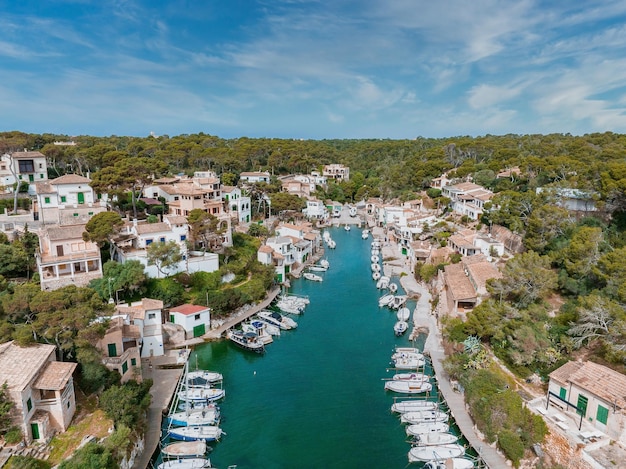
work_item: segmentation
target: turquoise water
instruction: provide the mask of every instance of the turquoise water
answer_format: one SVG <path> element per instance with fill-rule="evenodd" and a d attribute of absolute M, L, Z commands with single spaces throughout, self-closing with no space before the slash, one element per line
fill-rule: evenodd
<path fill-rule="evenodd" d="M 410 447 L 398 418 L 389 411 L 394 395 L 384 391 L 382 379 L 394 375 L 388 368 L 394 346 L 409 346 L 408 335 L 398 338 L 394 336 L 395 312 L 378 308 L 379 291 L 371 278 L 370 261 L 371 238 L 363 241 L 360 230 L 335 229 L 330 232 L 338 247 L 325 252 L 331 266 L 321 283 L 294 279 L 289 293 L 308 296 L 311 302 L 303 315 L 293 317 L 299 324 L 298 330 L 282 332 L 261 356 L 241 350 L 226 341 L 204 344 L 195 350 L 199 367 L 223 372 L 226 398 L 222 403 L 222 429 L 227 433 L 215 447 L 210 457 L 214 466 L 222 469 L 237 464 L 237 469 L 258 468 L 401 468 L 407 466 L 407 453 Z M 197 363 L 193 355 L 191 363 Z"/>

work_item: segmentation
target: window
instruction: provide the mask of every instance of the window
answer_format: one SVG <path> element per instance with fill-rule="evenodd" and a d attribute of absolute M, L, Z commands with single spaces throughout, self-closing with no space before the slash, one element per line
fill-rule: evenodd
<path fill-rule="evenodd" d="M 61 196 L 61 201 L 62 203 L 66 203 L 66 196 Z"/>
<path fill-rule="evenodd" d="M 186 239 L 186 235 L 181 235 L 180 237 L 180 241 L 185 241 Z"/>
<path fill-rule="evenodd" d="M 171 323 L 175 323 L 175 316 L 172 314 L 170 314 L 170 321 Z"/>
<path fill-rule="evenodd" d="M 564 400 L 566 400 L 567 391 L 566 388 L 560 387 L 559 393 L 559 397 Z"/>
<path fill-rule="evenodd" d="M 94 212 L 88 212 L 89 217 L 90 216 L 93 216 Z"/>
<path fill-rule="evenodd" d="M 166 238 L 165 237 L 161 237 L 160 240 L 160 242 L 164 243 L 166 242 Z"/>
<path fill-rule="evenodd" d="M 80 215 L 77 213 L 73 213 L 74 218 L 75 217 L 78 217 Z"/>
<path fill-rule="evenodd" d="M 149 313 L 148 315 L 148 319 L 154 319 L 156 318 L 156 314 L 154 313 Z"/>
<path fill-rule="evenodd" d="M 151 244 L 152 244 L 153 240 L 151 239 L 146 239 L 145 243 L 146 245 L 147 246 Z"/>
<path fill-rule="evenodd" d="M 598 405 L 596 419 L 599 422 L 606 425 L 608 418 L 608 408 L 606 408 L 600 405 Z"/>
<path fill-rule="evenodd" d="M 136 360 L 135 358 L 131 358 L 131 366 L 136 366 L 137 362 L 136 364 Z"/>
<path fill-rule="evenodd" d="M 70 406 L 70 401 L 68 401 L 67 403 L 67 407 L 69 410 Z"/>
<path fill-rule="evenodd" d="M 44 178 L 44 174 L 42 172 L 40 175 L 40 179 L 43 179 Z M 69 406 L 69 403 L 68 404 Z"/>
<path fill-rule="evenodd" d="M 27 402 L 26 403 L 27 410 L 29 413 L 32 408 L 32 402 L 31 398 L 28 398 Z"/>
<path fill-rule="evenodd" d="M 19 160 L 19 172 L 22 173 L 34 173 L 34 164 L 33 160 Z"/>
<path fill-rule="evenodd" d="M 122 368 L 122 374 L 125 374 L 128 370 L 128 365 L 126 361 L 122 364 L 121 370 Z"/>
<path fill-rule="evenodd" d="M 42 169 L 43 168 L 43 164 L 41 163 L 39 163 L 39 169 Z"/>
<path fill-rule="evenodd" d="M 194 317 L 195 320 L 200 320 L 200 314 L 196 314 Z"/>
<path fill-rule="evenodd" d="M 45 197 L 44 199 L 44 203 L 49 204 L 50 202 L 50 197 Z"/>

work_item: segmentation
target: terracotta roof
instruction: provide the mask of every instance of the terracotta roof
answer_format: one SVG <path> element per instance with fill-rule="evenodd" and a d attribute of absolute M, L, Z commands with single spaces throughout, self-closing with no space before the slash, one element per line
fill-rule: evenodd
<path fill-rule="evenodd" d="M 269 176 L 271 175 L 267 172 L 242 172 L 241 174 L 240 172 L 240 177 L 260 176 L 270 177 Z"/>
<path fill-rule="evenodd" d="M 40 371 L 44 367 L 49 356 L 54 353 L 55 346 L 46 344 L 39 344 L 28 347 L 20 347 L 12 341 L 0 345 L 0 383 L 7 382 L 10 389 L 22 392 Z"/>
<path fill-rule="evenodd" d="M 186 225 L 188 222 L 187 218 L 183 216 L 169 215 L 168 215 L 164 217 L 171 225 Z"/>
<path fill-rule="evenodd" d="M 183 314 L 184 315 L 188 315 L 197 314 L 201 312 L 208 311 L 209 309 L 207 306 L 188 304 L 184 304 L 170 309 L 170 312 Z"/>
<path fill-rule="evenodd" d="M 14 152 L 11 156 L 15 159 L 30 158 L 45 158 L 45 155 L 38 151 L 28 151 L 24 152 Z"/>
<path fill-rule="evenodd" d="M 77 239 L 82 239 L 82 235 L 85 230 L 85 223 L 80 225 L 51 226 L 47 228 L 48 237 L 51 241 L 54 240 Z"/>
<path fill-rule="evenodd" d="M 45 390 L 60 390 L 64 389 L 71 377 L 78 363 L 52 361 L 48 363 L 42 374 L 38 378 L 34 385 L 34 388 Z"/>
<path fill-rule="evenodd" d="M 225 185 L 221 187 L 223 193 L 229 193 L 236 189 L 236 186 L 227 186 Z"/>
<path fill-rule="evenodd" d="M 53 194 L 57 192 L 50 184 L 49 181 L 45 181 L 47 182 L 39 182 L 35 183 L 35 189 L 37 194 Z"/>
<path fill-rule="evenodd" d="M 137 225 L 136 230 L 138 235 L 146 234 L 171 231 L 170 227 L 167 223 L 161 222 L 155 223 L 142 223 Z"/>
<path fill-rule="evenodd" d="M 61 176 L 50 181 L 50 184 L 56 185 L 65 184 L 79 184 L 83 183 L 88 184 L 92 181 L 90 179 L 76 174 L 68 174 Z"/>
<path fill-rule="evenodd" d="M 122 314 L 130 314 L 134 318 L 141 319 L 145 319 L 145 311 L 150 310 L 163 310 L 163 301 L 147 298 L 143 298 L 141 301 L 131 305 L 131 306 L 124 305 L 120 305 L 116 306 L 117 311 Z"/>
<path fill-rule="evenodd" d="M 162 205 L 162 203 L 158 200 L 153 198 L 143 197 L 138 199 L 147 205 Z"/>
<path fill-rule="evenodd" d="M 551 373 L 550 378 L 563 384 L 571 383 L 602 399 L 609 404 L 614 404 L 621 408 L 626 408 L 626 375 L 613 370 L 607 367 L 588 361 L 584 362 L 580 361 L 570 361 Z"/>
<path fill-rule="evenodd" d="M 259 249 L 258 251 L 260 252 L 267 253 L 272 253 L 273 251 L 273 250 L 270 246 L 264 245 L 262 245 Z"/>
<path fill-rule="evenodd" d="M 477 294 L 472 284 L 466 275 L 463 265 L 459 264 L 451 264 L 444 267 L 444 272 L 445 284 L 449 289 L 454 299 L 457 300 L 472 299 L 477 297 Z"/>
<path fill-rule="evenodd" d="M 305 233 L 303 237 L 307 240 L 309 241 L 313 241 L 317 239 L 317 235 L 316 234 L 312 232 L 307 232 L 309 233 Z"/>

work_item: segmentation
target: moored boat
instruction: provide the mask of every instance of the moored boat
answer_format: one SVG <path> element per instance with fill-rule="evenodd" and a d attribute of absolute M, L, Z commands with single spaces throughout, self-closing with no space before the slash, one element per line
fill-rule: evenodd
<path fill-rule="evenodd" d="M 473 469 L 475 465 L 474 461 L 466 458 L 456 457 L 455 458 L 439 459 L 434 460 L 426 462 L 423 468 L 426 469 Z"/>
<path fill-rule="evenodd" d="M 393 360 L 394 367 L 398 369 L 409 370 L 414 370 L 421 367 L 425 365 L 425 359 L 417 355 L 411 355 L 404 357 L 400 357 Z"/>
<path fill-rule="evenodd" d="M 178 458 L 182 457 L 201 456 L 207 452 L 207 446 L 205 441 L 197 440 L 196 441 L 171 443 L 165 446 L 161 449 L 161 455 L 168 457 L 173 457 Z"/>
<path fill-rule="evenodd" d="M 186 402 L 203 403 L 207 404 L 225 397 L 225 390 L 220 388 L 190 387 L 186 389 L 178 392 L 178 397 L 180 401 Z"/>
<path fill-rule="evenodd" d="M 186 441 L 191 441 L 202 440 L 207 442 L 214 441 L 218 441 L 223 433 L 220 427 L 214 426 L 205 425 L 201 426 L 175 427 L 169 428 L 168 434 L 171 439 Z"/>
<path fill-rule="evenodd" d="M 388 287 L 390 292 L 393 293 L 395 293 L 396 292 L 398 288 L 397 284 L 391 283 L 390 283 Z"/>
<path fill-rule="evenodd" d="M 256 314 L 261 320 L 265 320 L 278 327 L 283 330 L 288 330 L 292 329 L 297 328 L 297 323 L 292 319 L 281 315 L 280 313 L 271 311 L 264 310 Z"/>
<path fill-rule="evenodd" d="M 198 385 L 214 383 L 218 382 L 223 380 L 223 376 L 221 373 L 212 371 L 204 370 L 197 370 L 188 372 L 187 377 L 187 383 L 190 385 Z"/>
<path fill-rule="evenodd" d="M 212 467 L 209 459 L 205 458 L 178 458 L 174 459 L 171 459 L 164 461 L 156 466 L 156 469 L 195 469 L 210 468 Z"/>
<path fill-rule="evenodd" d="M 458 436 L 447 432 L 430 432 L 417 436 L 414 442 L 415 443 L 420 446 L 446 445 L 449 444 L 456 443 L 458 439 Z"/>
<path fill-rule="evenodd" d="M 377 255 L 371 255 L 371 257 L 370 259 L 372 263 L 378 263 L 380 261 L 380 257 Z"/>
<path fill-rule="evenodd" d="M 393 300 L 388 306 L 393 309 L 398 309 L 403 306 L 406 302 L 408 298 L 406 295 L 395 295 Z"/>
<path fill-rule="evenodd" d="M 229 329 L 227 332 L 227 338 L 236 345 L 243 349 L 257 353 L 263 353 L 265 350 L 264 344 L 257 334 L 252 332 L 245 332 L 238 330 Z"/>
<path fill-rule="evenodd" d="M 323 280 L 324 279 L 320 276 L 312 273 L 306 272 L 303 275 L 304 278 L 311 281 L 322 282 Z"/>
<path fill-rule="evenodd" d="M 399 381 L 410 381 L 425 380 L 429 380 L 430 376 L 423 373 L 396 373 L 392 378 L 392 380 Z"/>
<path fill-rule="evenodd" d="M 431 432 L 445 432 L 449 431 L 449 425 L 445 422 L 429 422 L 423 423 L 410 425 L 406 427 L 406 434 L 409 436 L 414 436 L 423 434 Z"/>
<path fill-rule="evenodd" d="M 400 415 L 401 423 L 407 423 L 411 425 L 416 424 L 424 423 L 443 422 L 447 422 L 449 418 L 448 414 L 441 411 L 437 411 L 419 410 L 417 411 L 407 412 Z"/>
<path fill-rule="evenodd" d="M 327 268 L 320 265 L 310 265 L 309 267 L 308 265 L 308 270 L 314 272 L 323 272 L 327 271 Z"/>
<path fill-rule="evenodd" d="M 398 401 L 394 402 L 391 407 L 391 411 L 397 413 L 404 413 L 412 411 L 425 410 L 434 410 L 438 409 L 438 405 L 435 401 L 419 400 L 409 400 L 405 401 Z"/>
<path fill-rule="evenodd" d="M 372 274 L 372 279 L 375 281 L 379 280 L 381 276 L 380 272 L 378 271 L 374 271 Z"/>
<path fill-rule="evenodd" d="M 172 413 L 168 415 L 167 419 L 170 424 L 176 426 L 217 425 L 220 420 L 220 409 L 213 405 L 208 406 L 199 406 L 193 409 Z"/>
<path fill-rule="evenodd" d="M 408 394 L 417 394 L 426 392 L 430 392 L 432 389 L 432 385 L 426 380 L 393 380 L 385 382 L 385 389 L 392 392 Z"/>
<path fill-rule="evenodd" d="M 401 321 L 397 321 L 394 325 L 394 332 L 396 336 L 400 336 L 404 334 L 408 329 L 408 323 L 405 321 L 399 320 Z"/>
<path fill-rule="evenodd" d="M 319 262 L 319 264 L 327 269 L 330 267 L 329 261 L 325 259 L 321 259 Z"/>
<path fill-rule="evenodd" d="M 409 308 L 405 307 L 398 309 L 397 315 L 397 319 L 400 321 L 406 321 L 408 320 L 410 316 L 410 312 Z"/>
<path fill-rule="evenodd" d="M 392 300 L 393 302 L 394 295 L 383 295 L 378 301 L 379 307 L 387 306 Z"/>
<path fill-rule="evenodd" d="M 408 454 L 409 462 L 425 462 L 433 460 L 453 458 L 463 455 L 465 451 L 462 445 L 456 444 L 449 444 L 447 445 L 421 446 L 416 446 L 411 449 Z"/>
<path fill-rule="evenodd" d="M 374 272 L 379 272 L 381 271 L 381 267 L 380 264 L 376 263 L 372 263 L 371 266 L 371 270 Z"/>
<path fill-rule="evenodd" d="M 350 225 L 346 224 L 344 227 L 345 232 L 346 231 L 350 231 L 351 229 Z"/>

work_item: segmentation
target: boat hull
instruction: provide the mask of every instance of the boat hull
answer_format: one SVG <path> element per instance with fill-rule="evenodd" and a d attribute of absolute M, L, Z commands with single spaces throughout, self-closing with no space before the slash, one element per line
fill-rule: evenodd
<path fill-rule="evenodd" d="M 221 428 L 214 426 L 196 426 L 192 427 L 186 427 L 170 428 L 169 433 L 169 438 L 182 441 L 194 441 L 201 440 L 207 442 L 218 441 L 222 434 Z"/>
<path fill-rule="evenodd" d="M 424 465 L 424 469 L 472 469 L 475 467 L 475 463 L 469 459 L 456 457 L 458 458 L 449 458 L 445 460 L 441 460 L 429 461 Z"/>
<path fill-rule="evenodd" d="M 449 445 L 425 446 L 412 447 L 409 452 L 408 457 L 410 462 L 427 462 L 433 460 L 445 460 L 445 459 L 458 457 L 464 454 L 464 449 L 461 445 L 455 444 L 451 444 Z"/>
<path fill-rule="evenodd" d="M 447 432 L 431 432 L 420 435 L 416 437 L 416 444 L 420 446 L 426 446 L 443 445 L 452 444 L 457 442 L 458 438 L 457 436 Z"/>
<path fill-rule="evenodd" d="M 406 434 L 409 436 L 419 436 L 419 435 L 431 432 L 445 432 L 449 431 L 449 425 L 444 422 L 432 422 L 430 423 L 414 424 L 406 427 Z"/>
<path fill-rule="evenodd" d="M 165 446 L 161 449 L 161 454 L 167 457 L 173 457 L 177 458 L 182 457 L 201 456 L 205 454 L 207 450 L 207 446 L 205 441 L 198 440 L 198 441 L 172 443 Z"/>
<path fill-rule="evenodd" d="M 438 409 L 438 404 L 432 401 L 418 400 L 412 401 L 399 401 L 394 403 L 391 407 L 391 411 L 395 413 L 404 413 L 414 411 L 424 410 L 428 410 L 432 411 Z"/>
<path fill-rule="evenodd" d="M 416 394 L 428 392 L 432 391 L 432 386 L 429 382 L 420 380 L 419 381 L 397 380 L 394 380 L 385 382 L 385 389 L 392 392 L 408 394 Z"/>
<path fill-rule="evenodd" d="M 416 424 L 426 423 L 447 422 L 449 418 L 448 414 L 444 412 L 438 411 L 428 411 L 422 410 L 420 411 L 415 411 L 403 413 L 400 417 L 401 423 Z"/>
<path fill-rule="evenodd" d="M 156 466 L 156 469 L 195 469 L 208 468 L 212 467 L 210 461 L 205 458 L 180 458 L 166 461 Z"/>

